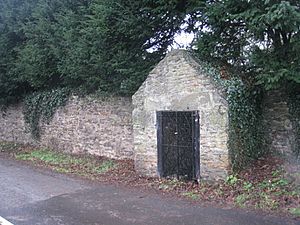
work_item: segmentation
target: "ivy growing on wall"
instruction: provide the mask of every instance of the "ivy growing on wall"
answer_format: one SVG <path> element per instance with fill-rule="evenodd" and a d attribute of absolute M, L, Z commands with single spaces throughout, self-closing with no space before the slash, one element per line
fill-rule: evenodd
<path fill-rule="evenodd" d="M 32 135 L 33 139 L 39 139 L 40 135 L 40 122 L 49 123 L 53 116 L 56 110 L 60 107 L 65 105 L 68 99 L 70 92 L 67 88 L 61 88 L 59 89 L 55 89 L 50 91 L 36 92 L 26 97 L 24 103 L 24 119 L 28 130 Z"/>
<path fill-rule="evenodd" d="M 260 89 L 245 86 L 241 81 L 232 81 L 227 83 L 227 99 L 229 106 L 229 143 L 230 157 L 233 170 L 238 170 L 243 168 L 256 159 L 257 159 L 267 153 L 267 149 L 262 147 L 264 139 L 262 123 L 261 94 Z"/>
<path fill-rule="evenodd" d="M 288 102 L 289 110 L 291 117 L 291 119 L 293 126 L 295 137 L 295 145 L 293 146 L 293 150 L 297 157 L 300 157 L 300 85 L 293 85 L 289 87 L 287 91 L 288 93 Z"/>
<path fill-rule="evenodd" d="M 202 66 L 200 69 L 206 74 L 210 75 L 215 82 L 221 87 L 226 94 L 225 96 L 229 107 L 229 138 L 228 145 L 232 170 L 237 171 L 243 169 L 254 160 L 266 154 L 267 150 L 268 149 L 262 148 L 264 140 L 262 120 L 262 110 L 261 106 L 262 94 L 260 88 L 244 84 L 242 80 L 238 78 L 223 79 L 221 75 L 220 71 L 208 63 L 202 62 L 198 64 Z"/>

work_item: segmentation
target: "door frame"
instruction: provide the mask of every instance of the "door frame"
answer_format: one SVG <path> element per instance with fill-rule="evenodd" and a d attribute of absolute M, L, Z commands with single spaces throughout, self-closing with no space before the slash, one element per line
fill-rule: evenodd
<path fill-rule="evenodd" d="M 157 131 L 157 160 L 158 158 L 157 165 L 157 170 L 159 177 L 164 177 L 163 158 L 162 136 L 163 129 L 162 124 L 162 116 L 164 113 L 173 112 L 191 112 L 194 119 L 194 121 L 192 124 L 193 147 L 194 163 L 194 172 L 193 170 L 195 177 L 192 179 L 197 180 L 201 179 L 200 178 L 200 139 L 199 141 L 200 135 L 200 126 L 199 121 L 200 123 L 199 111 L 196 110 L 194 111 L 189 110 L 185 111 L 172 111 L 168 110 L 170 111 L 156 111 L 156 117 L 157 125 L 156 123 Z"/>

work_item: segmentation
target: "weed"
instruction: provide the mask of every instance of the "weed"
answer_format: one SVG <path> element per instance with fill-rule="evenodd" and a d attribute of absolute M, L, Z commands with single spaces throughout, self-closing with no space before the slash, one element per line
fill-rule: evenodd
<path fill-rule="evenodd" d="M 224 196 L 224 191 L 221 189 L 216 189 L 216 191 L 215 191 L 218 197 L 219 196 Z"/>
<path fill-rule="evenodd" d="M 226 183 L 229 185 L 234 186 L 236 184 L 238 184 L 236 183 L 240 180 L 234 175 L 231 175 L 226 178 Z"/>
<path fill-rule="evenodd" d="M 257 207 L 263 209 L 270 209 L 274 210 L 278 208 L 279 207 L 279 203 L 275 200 L 271 198 L 271 196 L 267 194 L 262 192 L 262 193 L 259 194 L 260 198 L 258 204 L 257 202 Z"/>
<path fill-rule="evenodd" d="M 170 189 L 170 186 L 167 184 L 160 184 L 159 187 L 160 190 L 166 190 Z"/>
<path fill-rule="evenodd" d="M 71 171 L 71 170 L 64 168 L 55 168 L 55 172 L 56 171 L 60 173 L 70 173 Z"/>
<path fill-rule="evenodd" d="M 249 191 L 253 189 L 253 184 L 249 182 L 244 182 L 243 184 L 243 188 L 245 191 Z"/>
<path fill-rule="evenodd" d="M 290 208 L 289 211 L 292 215 L 299 217 L 300 217 L 300 208 Z"/>
<path fill-rule="evenodd" d="M 15 154 L 15 158 L 21 160 L 38 162 L 39 161 L 52 166 L 54 170 L 58 172 L 65 173 L 75 172 L 75 173 L 79 174 L 98 173 L 96 174 L 104 173 L 110 170 L 117 165 L 111 160 L 106 160 L 100 164 L 95 161 L 92 161 L 87 158 L 78 158 L 78 157 L 53 151 L 44 149 L 40 150 L 34 150 L 30 152 L 20 152 Z"/>
<path fill-rule="evenodd" d="M 30 160 L 32 161 L 33 160 L 30 154 L 31 153 L 18 153 L 20 154 L 16 154 L 15 157 L 16 159 L 21 160 L 27 161 Z"/>
<path fill-rule="evenodd" d="M 275 177 L 277 177 L 281 175 L 282 174 L 282 170 L 276 170 L 272 172 L 272 176 Z"/>
<path fill-rule="evenodd" d="M 200 197 L 199 196 L 197 193 L 193 192 L 184 192 L 186 193 L 182 193 L 182 195 L 191 199 L 192 200 L 196 200 Z"/>
<path fill-rule="evenodd" d="M 273 180 L 272 181 L 272 186 L 275 187 L 280 187 L 287 186 L 289 184 L 287 180 L 282 178 L 278 178 Z"/>
<path fill-rule="evenodd" d="M 270 185 L 271 181 L 269 180 L 265 180 L 261 182 L 258 184 L 258 187 L 262 189 L 266 189 L 266 188 L 270 187 Z"/>
<path fill-rule="evenodd" d="M 242 194 L 238 195 L 235 199 L 236 206 L 237 204 L 239 207 L 243 207 L 245 206 L 245 202 L 246 202 L 249 196 L 245 194 Z"/>
<path fill-rule="evenodd" d="M 0 142 L 0 151 L 3 152 L 11 152 L 15 151 L 21 147 L 21 145 L 16 143 L 10 142 Z"/>
<path fill-rule="evenodd" d="M 78 164 L 83 163 L 83 161 L 79 159 L 77 159 L 71 156 L 64 154 L 48 150 L 43 149 L 41 150 L 36 150 L 29 153 L 18 153 L 16 154 L 16 158 L 22 160 L 38 160 L 54 165 L 63 165 L 74 164 L 72 163 Z"/>
<path fill-rule="evenodd" d="M 292 194 L 290 193 L 285 190 L 278 190 L 280 191 L 275 191 L 274 194 L 276 196 L 290 195 Z"/>
<path fill-rule="evenodd" d="M 300 192 L 298 191 L 291 191 L 287 193 L 290 195 L 293 196 L 300 196 Z"/>
<path fill-rule="evenodd" d="M 108 160 L 106 161 L 105 161 L 98 167 L 94 169 L 94 172 L 99 173 L 105 173 L 109 171 L 110 170 L 115 167 L 115 163 L 113 161 L 109 160 Z"/>
<path fill-rule="evenodd" d="M 208 188 L 207 188 L 203 186 L 199 186 L 199 192 L 203 194 L 207 192 Z"/>

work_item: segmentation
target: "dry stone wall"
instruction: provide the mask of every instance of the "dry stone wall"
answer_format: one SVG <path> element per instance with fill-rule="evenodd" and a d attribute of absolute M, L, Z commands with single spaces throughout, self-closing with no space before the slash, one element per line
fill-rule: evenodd
<path fill-rule="evenodd" d="M 23 110 L 22 104 L 18 104 L 10 107 L 4 111 L 0 112 L 0 140 L 3 141 L 15 142 L 20 143 L 24 143 L 35 144 L 35 142 L 31 137 L 31 135 L 27 132 L 26 132 L 24 119 Z"/>
<path fill-rule="evenodd" d="M 289 107 L 287 102 L 288 98 L 284 90 L 271 90 L 266 93 L 264 97 L 263 106 L 265 134 L 266 143 L 266 147 L 272 152 L 277 152 L 281 154 L 287 158 L 293 158 L 293 150 L 295 147 L 296 142 L 295 139 L 295 132 L 292 124 L 291 117 L 289 111 Z"/>
<path fill-rule="evenodd" d="M 286 172 L 285 176 L 288 180 L 293 182 L 296 186 L 300 187 L 300 160 L 299 156 L 295 154 L 296 148 L 298 148 L 296 138 L 296 129 L 293 125 L 293 118 L 289 111 L 288 97 L 287 96 L 285 90 L 272 90 L 267 92 L 264 98 L 263 106 L 264 112 L 264 122 L 266 142 L 266 147 L 273 153 L 278 153 L 284 158 L 283 168 Z"/>
<path fill-rule="evenodd" d="M 155 68 L 149 75 L 147 79 L 133 97 L 133 106 L 130 98 L 113 97 L 98 99 L 89 97 L 83 98 L 72 96 L 65 107 L 59 108 L 49 124 L 41 124 L 41 137 L 39 141 L 34 140 L 26 129 L 24 118 L 22 104 L 9 107 L 6 111 L 0 113 L 0 141 L 9 141 L 21 143 L 27 143 L 73 153 L 86 153 L 120 159 L 125 158 L 135 159 L 135 166 L 137 171 L 144 175 L 158 176 L 157 124 L 156 111 L 198 111 L 200 117 L 199 121 L 200 169 L 200 178 L 209 179 L 225 179 L 230 165 L 228 147 L 228 106 L 223 93 L 210 77 L 202 73 L 200 66 L 186 51 L 176 50 L 168 54 Z M 287 97 L 282 90 L 273 90 L 265 94 L 263 108 L 266 145 L 272 152 L 276 151 L 290 159 L 293 158 L 293 148 L 295 148 L 295 134 L 287 102 Z"/>
<path fill-rule="evenodd" d="M 41 128 L 41 137 L 39 141 L 33 140 L 28 132 L 25 132 L 25 127 L 23 114 L 21 105 L 10 107 L 0 118 L 0 140 L 5 141 L 13 141 L 23 143 L 30 143 L 58 150 L 74 153 L 86 153 L 114 158 L 133 158 L 132 133 L 132 122 L 131 118 L 132 110 L 131 98 L 105 98 L 101 99 L 87 98 L 80 98 L 72 96 L 65 107 L 58 109 L 53 118 L 49 124 L 42 124 Z"/>

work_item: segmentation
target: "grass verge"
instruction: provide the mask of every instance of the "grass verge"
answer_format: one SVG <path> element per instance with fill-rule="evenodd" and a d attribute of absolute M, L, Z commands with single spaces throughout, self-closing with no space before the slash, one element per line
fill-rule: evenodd
<path fill-rule="evenodd" d="M 44 166 L 50 167 L 54 170 L 61 173 L 69 173 L 81 175 L 92 178 L 94 175 L 103 174 L 108 172 L 117 166 L 117 162 L 109 159 L 103 158 L 104 157 L 99 158 L 84 156 L 72 155 L 59 152 L 52 151 L 47 149 L 34 149 L 30 151 L 20 151 L 14 152 L 14 156 L 17 160 L 28 161 Z"/>

